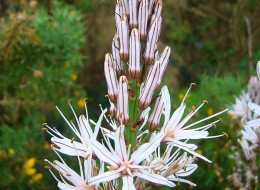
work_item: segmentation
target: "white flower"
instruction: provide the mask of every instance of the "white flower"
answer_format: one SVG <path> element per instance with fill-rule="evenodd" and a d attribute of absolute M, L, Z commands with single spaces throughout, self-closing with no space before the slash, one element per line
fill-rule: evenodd
<path fill-rule="evenodd" d="M 130 147 L 128 149 L 128 153 L 127 153 L 125 141 L 124 136 L 124 130 L 125 126 L 121 124 L 118 128 L 115 135 L 115 149 L 113 149 L 111 145 L 109 140 L 106 140 L 109 150 L 103 145 L 97 141 L 93 139 L 92 142 L 92 148 L 94 152 L 100 160 L 110 165 L 110 170 L 97 176 L 91 178 L 89 181 L 91 185 L 96 185 L 100 183 L 114 180 L 122 177 L 123 181 L 123 185 L 122 189 L 127 189 L 132 190 L 136 189 L 134 185 L 134 176 L 142 178 L 151 182 L 169 186 L 173 187 L 175 185 L 164 177 L 150 172 L 147 170 L 152 166 L 142 166 L 140 163 L 152 153 L 154 152 L 159 145 L 163 136 L 162 135 L 158 135 L 154 138 L 148 143 L 143 144 L 134 152 L 133 152 L 131 156 L 129 155 Z M 104 136 L 105 140 L 107 138 Z"/>
<path fill-rule="evenodd" d="M 213 122 L 200 127 L 195 128 L 191 128 L 201 123 L 217 116 L 221 114 L 226 111 L 228 110 L 226 109 L 208 117 L 187 125 L 187 123 L 199 110 L 207 101 L 203 101 L 203 102 L 197 109 L 193 109 L 186 117 L 182 119 L 186 105 L 184 102 L 190 90 L 192 85 L 191 85 L 184 98 L 179 108 L 174 112 L 170 118 L 168 118 L 170 114 L 170 110 L 164 112 L 166 116 L 164 125 L 162 128 L 162 132 L 164 135 L 164 139 L 163 137 L 162 143 L 166 143 L 171 145 L 176 146 L 194 155 L 195 156 L 205 160 L 206 161 L 211 162 L 210 160 L 194 151 L 197 147 L 195 144 L 191 144 L 187 143 L 187 140 L 192 139 L 201 139 L 214 138 L 219 137 L 224 135 L 224 134 L 216 136 L 209 136 L 209 134 L 207 130 L 216 124 L 219 120 Z M 169 97 L 167 100 L 166 98 L 164 105 L 171 105 Z M 181 140 L 185 140 L 184 142 Z M 167 88 L 166 89 L 168 92 Z"/>
<path fill-rule="evenodd" d="M 82 115 L 78 119 L 72 107 L 69 102 L 69 105 L 73 113 L 77 123 L 78 126 L 78 130 L 76 127 L 71 121 L 71 124 L 57 107 L 57 109 L 63 118 L 74 133 L 80 141 L 81 142 L 77 142 L 73 139 L 70 139 L 66 137 L 63 136 L 57 129 L 53 129 L 46 124 L 43 124 L 46 126 L 45 130 L 52 136 L 51 141 L 57 146 L 53 146 L 53 149 L 58 151 L 64 154 L 72 156 L 76 156 L 79 155 L 79 156 L 84 158 L 87 156 L 92 155 L 92 152 L 90 144 L 91 144 L 91 139 L 96 139 L 101 123 L 102 120 L 107 110 L 102 110 L 102 112 L 97 123 L 95 125 L 94 133 L 89 123 L 88 113 L 87 110 L 86 104 L 85 102 L 86 116 Z"/>

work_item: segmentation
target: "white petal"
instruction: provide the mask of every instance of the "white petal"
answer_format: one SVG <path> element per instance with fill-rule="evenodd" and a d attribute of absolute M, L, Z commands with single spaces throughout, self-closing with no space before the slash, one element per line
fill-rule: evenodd
<path fill-rule="evenodd" d="M 92 148 L 97 157 L 101 160 L 112 165 L 117 168 L 120 163 L 120 161 L 118 157 L 110 152 L 107 148 L 97 141 L 96 140 L 92 140 Z"/>
<path fill-rule="evenodd" d="M 177 186 L 172 182 L 170 181 L 166 178 L 162 176 L 157 174 L 153 174 L 145 170 L 140 170 L 142 171 L 134 172 L 133 174 L 138 177 L 142 178 L 146 180 L 154 183 L 168 186 L 173 187 Z"/>
<path fill-rule="evenodd" d="M 98 175 L 98 176 L 93 177 L 89 179 L 89 183 L 90 185 L 94 185 L 104 182 L 111 181 L 120 177 L 121 176 L 120 171 L 121 170 L 112 170 L 114 171 L 109 171 Z"/>
<path fill-rule="evenodd" d="M 254 103 L 250 102 L 249 101 L 248 106 L 250 109 L 251 110 L 256 113 L 256 114 L 260 116 L 260 106 Z"/>
<path fill-rule="evenodd" d="M 55 149 L 62 153 L 68 155 L 72 156 L 76 156 L 78 155 L 82 157 L 86 157 L 85 156 L 88 151 L 87 147 L 80 143 L 73 141 L 73 143 L 72 144 L 72 140 L 66 138 L 63 139 L 55 137 L 52 137 L 51 140 L 53 143 L 59 147 L 59 149 Z"/>
<path fill-rule="evenodd" d="M 135 185 L 134 187 L 133 177 L 129 176 L 124 176 L 122 177 L 123 181 L 123 185 L 122 190 L 136 190 Z"/>
<path fill-rule="evenodd" d="M 126 147 L 125 143 L 124 132 L 125 127 L 126 126 L 122 125 L 119 127 L 118 128 L 116 132 L 115 139 L 114 138 L 115 142 L 115 150 L 117 154 L 121 160 L 128 161 L 128 159 L 126 151 Z"/>
<path fill-rule="evenodd" d="M 193 186 L 195 186 L 197 185 L 185 179 L 177 178 L 176 179 L 173 175 L 172 177 L 168 177 L 169 180 L 173 181 L 186 183 Z"/>
<path fill-rule="evenodd" d="M 161 141 L 163 137 L 163 133 L 158 133 L 157 135 L 151 142 L 142 144 L 131 156 L 131 158 L 130 162 L 132 162 L 137 165 L 138 164 L 142 161 L 152 153 L 153 153 L 160 144 Z"/>
<path fill-rule="evenodd" d="M 198 165 L 196 164 L 190 164 L 184 169 L 182 169 L 177 172 L 176 173 L 177 176 L 185 177 L 191 175 L 198 167 Z"/>

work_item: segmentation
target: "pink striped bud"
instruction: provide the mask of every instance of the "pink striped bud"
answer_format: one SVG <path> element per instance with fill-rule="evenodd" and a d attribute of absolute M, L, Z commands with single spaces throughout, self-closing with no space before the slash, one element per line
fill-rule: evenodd
<path fill-rule="evenodd" d="M 118 83 L 112 61 L 112 55 L 109 53 L 108 52 L 105 56 L 104 67 L 104 72 L 107 83 L 108 89 L 108 96 L 110 100 L 114 103 L 118 102 L 117 101 L 118 89 Z"/>
<path fill-rule="evenodd" d="M 118 2 L 115 6 L 115 19 L 117 32 L 118 34 L 118 30 L 120 26 L 120 22 L 121 18 L 120 13 L 119 5 Z"/>
<path fill-rule="evenodd" d="M 155 52 L 157 49 L 157 43 L 159 35 L 161 24 L 161 19 L 156 19 L 152 24 L 148 34 L 146 46 L 143 57 L 146 64 L 152 64 L 154 62 Z"/>
<path fill-rule="evenodd" d="M 148 15 L 149 21 L 151 19 L 152 11 L 153 13 L 154 4 L 154 0 L 150 0 L 149 3 L 148 11 Z"/>
<path fill-rule="evenodd" d="M 161 65 L 161 70 L 159 79 L 157 85 L 157 89 L 160 86 L 162 79 L 164 73 L 168 64 L 171 51 L 171 48 L 168 46 L 166 46 L 159 60 L 159 61 Z"/>
<path fill-rule="evenodd" d="M 129 121 L 129 116 L 128 93 L 128 82 L 126 77 L 125 76 L 121 76 L 119 80 L 118 100 L 117 103 L 117 119 L 121 125 L 122 124 L 127 125 Z"/>
<path fill-rule="evenodd" d="M 122 0 L 122 4 L 123 4 L 125 10 L 125 14 L 126 14 L 128 18 L 129 16 L 129 2 L 130 4 L 132 3 L 128 0 Z"/>
<path fill-rule="evenodd" d="M 119 38 L 117 34 L 115 34 L 115 35 L 112 42 L 112 50 L 113 62 L 114 68 L 117 74 L 117 75 L 121 75 L 122 72 L 124 68 L 123 66 L 123 62 L 121 60 L 119 50 L 120 49 Z"/>
<path fill-rule="evenodd" d="M 126 15 L 126 10 L 124 4 L 125 3 L 121 0 L 117 0 L 117 2 L 119 9 L 119 15 L 121 16 Z"/>
<path fill-rule="evenodd" d="M 156 2 L 154 11 L 155 19 L 159 19 L 159 18 L 161 15 L 162 10 L 163 6 L 162 0 L 157 0 L 157 2 Z"/>
<path fill-rule="evenodd" d="M 129 54 L 129 28 L 127 20 L 127 16 L 125 15 L 124 14 L 121 18 L 120 23 L 119 29 L 118 29 L 120 41 L 120 56 L 121 60 L 126 61 L 128 60 Z"/>
<path fill-rule="evenodd" d="M 140 62 L 140 41 L 139 34 L 137 29 L 133 29 L 131 33 L 130 42 L 129 60 L 129 73 L 131 77 L 135 79 L 139 77 L 141 73 Z"/>
<path fill-rule="evenodd" d="M 155 106 L 152 113 L 151 114 L 148 121 L 148 127 L 147 127 L 150 132 L 151 132 L 155 131 L 158 127 L 160 123 L 160 119 L 162 114 L 162 112 L 164 108 L 164 104 L 161 95 L 162 97 L 162 91 L 159 95 L 159 97 L 157 98 Z"/>
<path fill-rule="evenodd" d="M 130 13 L 129 25 L 131 29 L 139 27 L 138 26 L 138 20 L 137 13 L 138 7 L 138 3 L 137 1 L 139 0 L 130 0 L 129 3 L 129 15 Z"/>
<path fill-rule="evenodd" d="M 160 74 L 160 63 L 157 61 L 150 70 L 143 88 L 140 93 L 138 105 L 139 108 L 143 110 L 143 109 L 147 108 L 150 104 L 152 99 L 153 94 L 158 82 Z"/>
<path fill-rule="evenodd" d="M 138 22 L 138 27 L 140 35 L 140 39 L 142 42 L 146 40 L 148 23 L 148 9 L 149 3 L 148 5 L 148 0 L 142 0 L 140 3 L 139 9 Z"/>

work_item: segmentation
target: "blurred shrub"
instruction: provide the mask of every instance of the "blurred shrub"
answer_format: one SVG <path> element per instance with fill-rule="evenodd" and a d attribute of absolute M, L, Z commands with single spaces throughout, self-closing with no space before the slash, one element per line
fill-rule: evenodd
<path fill-rule="evenodd" d="M 46 141 L 41 133 L 41 123 L 47 122 L 47 118 L 52 120 L 52 123 L 57 123 L 57 115 L 54 106 L 57 105 L 62 108 L 69 99 L 73 98 L 73 103 L 79 103 L 78 107 L 82 106 L 81 99 L 86 96 L 77 83 L 78 71 L 82 65 L 82 56 L 80 51 L 85 42 L 84 34 L 85 30 L 82 21 L 82 14 L 71 6 L 57 2 L 51 5 L 51 9 L 47 11 L 44 7 L 38 6 L 35 0 L 27 4 L 24 0 L 20 11 L 11 13 L 7 18 L 1 18 L 0 29 L 0 124 L 0 163 L 1 167 L 0 174 L 1 178 L 0 183 L 0 189 L 53 189 L 56 183 L 48 183 L 50 175 L 43 175 L 43 171 L 44 161 L 39 159 L 52 156 L 46 156 L 49 152 Z M 56 127 L 60 127 L 59 123 Z"/>

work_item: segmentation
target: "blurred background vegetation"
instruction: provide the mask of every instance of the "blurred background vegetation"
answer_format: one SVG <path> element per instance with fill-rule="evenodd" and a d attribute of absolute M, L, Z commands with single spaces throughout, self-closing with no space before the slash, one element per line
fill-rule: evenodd
<path fill-rule="evenodd" d="M 64 133 L 68 132 L 63 121 L 55 109 L 56 104 L 66 115 L 69 110 L 66 103 L 69 99 L 78 113 L 84 112 L 83 101 L 87 96 L 90 116 L 96 118 L 99 112 L 99 104 L 105 106 L 109 103 L 105 99 L 106 86 L 103 74 L 103 61 L 105 53 L 111 52 L 111 42 L 115 31 L 114 18 L 114 1 L 108 0 L 12 0 L 1 0 L 0 5 L 0 167 L 0 189 L 12 190 L 35 189 L 40 190 L 56 189 L 56 183 L 49 173 L 44 170 L 44 158 L 56 158 L 53 152 L 49 150 L 49 138 L 41 132 L 41 124 L 46 122 L 58 128 Z M 193 90 L 187 102 L 188 106 L 198 106 L 204 98 L 210 102 L 200 112 L 195 119 L 208 116 L 223 109 L 234 102 L 235 96 L 239 96 L 242 89 L 245 89 L 250 75 L 255 74 L 255 64 L 260 57 L 260 0 L 221 0 L 217 1 L 197 0 L 164 0 L 163 27 L 160 39 L 159 50 L 168 44 L 173 50 L 170 63 L 163 81 L 172 90 L 173 108 L 177 107 L 189 84 L 194 81 L 197 85 Z M 236 162 L 229 157 L 234 151 L 233 147 L 237 147 L 237 133 L 241 128 L 239 121 L 225 114 L 222 118 L 222 124 L 212 130 L 212 135 L 219 134 L 225 130 L 229 137 L 203 141 L 200 145 L 199 151 L 212 160 L 214 164 L 208 164 L 198 159 L 199 169 L 189 179 L 198 185 L 195 189 L 233 189 L 232 182 L 228 176 L 232 175 Z M 175 189 L 191 189 L 188 185 L 182 184 Z"/>

